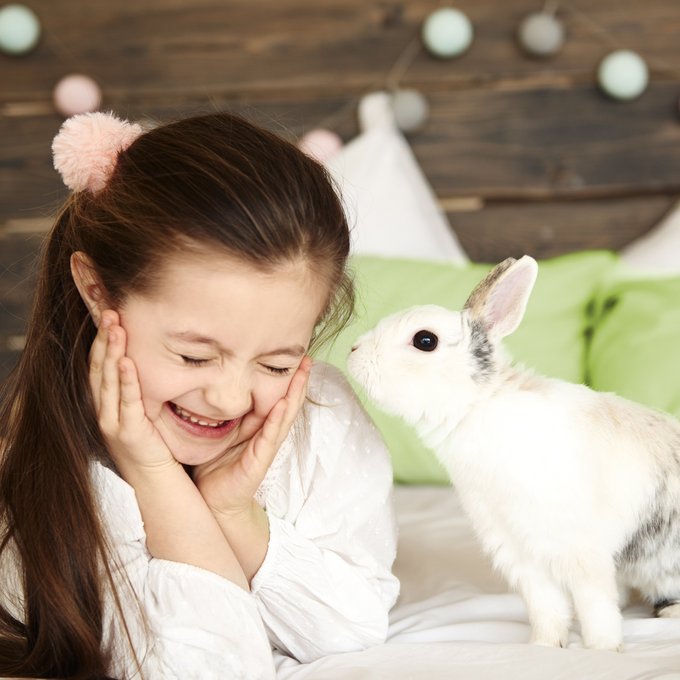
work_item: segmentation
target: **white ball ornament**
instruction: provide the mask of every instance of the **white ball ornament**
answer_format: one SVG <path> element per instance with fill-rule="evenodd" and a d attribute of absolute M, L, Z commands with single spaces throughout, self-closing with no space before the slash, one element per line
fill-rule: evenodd
<path fill-rule="evenodd" d="M 391 97 L 391 104 L 393 111 L 395 121 L 399 129 L 405 132 L 409 132 L 414 131 L 420 128 L 426 123 L 429 113 L 429 106 L 427 100 L 419 91 L 411 89 L 402 89 L 394 92 Z"/>
<path fill-rule="evenodd" d="M 473 27 L 467 16 L 462 12 L 454 8 L 441 8 L 431 13 L 426 19 L 422 28 L 422 40 L 429 52 L 438 57 L 445 58 L 450 58 L 458 56 L 468 49 L 473 39 Z"/>
<path fill-rule="evenodd" d="M 562 24 L 553 14 L 546 12 L 536 12 L 526 16 L 521 23 L 518 30 L 518 39 L 522 48 L 528 53 L 534 56 L 545 57 L 555 54 L 561 49 L 564 43 L 564 29 Z"/>
<path fill-rule="evenodd" d="M 649 78 L 648 69 L 644 60 L 636 53 L 630 50 L 616 50 L 605 57 L 601 62 L 598 69 L 598 82 L 603 91 L 613 98 L 621 100 L 631 100 L 642 94 L 647 86 Z"/>
<path fill-rule="evenodd" d="M 56 85 L 53 92 L 53 99 L 56 109 L 66 117 L 78 114 L 96 111 L 101 104 L 102 94 L 100 87 L 93 79 L 88 76 L 80 74 L 74 74 L 63 77 Z"/>
<path fill-rule="evenodd" d="M 20 55 L 30 51 L 36 46 L 41 32 L 40 23 L 35 13 L 29 8 L 20 4 L 8 4 L 0 9 L 0 51 L 10 54 Z"/>

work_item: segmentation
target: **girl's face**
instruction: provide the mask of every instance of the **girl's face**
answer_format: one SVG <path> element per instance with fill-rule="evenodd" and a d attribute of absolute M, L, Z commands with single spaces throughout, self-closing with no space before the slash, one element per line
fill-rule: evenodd
<path fill-rule="evenodd" d="M 151 296 L 130 296 L 119 312 L 122 326 L 127 334 L 127 354 L 136 364 L 146 414 L 156 427 L 175 458 L 182 464 L 195 465 L 214 460 L 254 435 L 276 402 L 285 395 L 292 377 L 306 353 L 315 324 L 327 300 L 328 288 L 302 261 L 285 264 L 266 274 L 233 259 L 215 255 L 188 255 L 173 260 L 165 270 L 160 285 Z"/>

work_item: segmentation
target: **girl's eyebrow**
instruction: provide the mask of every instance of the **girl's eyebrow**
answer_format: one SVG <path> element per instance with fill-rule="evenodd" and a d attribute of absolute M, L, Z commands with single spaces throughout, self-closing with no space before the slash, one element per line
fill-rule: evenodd
<path fill-rule="evenodd" d="M 220 345 L 215 339 L 200 334 L 192 331 L 179 331 L 168 333 L 168 338 L 178 340 L 194 344 L 203 344 L 211 346 L 221 350 L 222 351 L 227 352 L 227 350 Z"/>
<path fill-rule="evenodd" d="M 218 342 L 214 339 L 193 331 L 180 331 L 168 333 L 168 337 L 175 340 L 178 340 L 194 344 L 201 344 L 206 345 L 227 355 L 232 355 L 231 351 L 225 348 Z M 295 345 L 288 347 L 283 347 L 264 352 L 259 356 L 266 356 L 285 355 L 297 358 L 305 355 L 306 349 L 301 345 Z"/>

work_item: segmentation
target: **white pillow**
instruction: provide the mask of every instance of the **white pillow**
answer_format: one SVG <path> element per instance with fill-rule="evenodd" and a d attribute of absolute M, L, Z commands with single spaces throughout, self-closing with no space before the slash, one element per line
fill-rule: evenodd
<path fill-rule="evenodd" d="M 375 92 L 364 97 L 359 104 L 359 120 L 361 133 L 328 160 L 326 164 L 341 191 L 352 230 L 353 252 L 358 254 L 433 260 L 463 263 L 468 260 L 405 138 L 396 125 L 390 103 L 390 96 L 384 92 Z"/>
<path fill-rule="evenodd" d="M 680 274 L 680 200 L 654 228 L 628 245 L 620 252 L 621 258 L 630 268 L 648 273 L 669 274 Z"/>

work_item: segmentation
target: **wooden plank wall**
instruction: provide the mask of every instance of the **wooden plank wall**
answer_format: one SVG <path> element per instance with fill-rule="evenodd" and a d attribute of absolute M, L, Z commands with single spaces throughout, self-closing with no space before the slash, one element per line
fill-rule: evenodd
<path fill-rule="evenodd" d="M 115 2 L 32 0 L 28 3 L 41 18 L 44 31 L 38 49 L 23 57 L 0 57 L 0 377 L 13 363 L 21 346 L 32 285 L 32 265 L 53 211 L 66 194 L 51 166 L 50 142 L 62 121 L 51 105 L 51 90 L 61 76 L 75 72 L 88 73 L 104 87 L 104 107 L 129 118 L 160 120 L 221 108 L 242 112 L 291 139 L 320 124 L 332 128 L 348 141 L 356 132 L 356 104 L 364 93 L 390 85 L 402 57 L 401 87 L 415 87 L 425 94 L 432 110 L 426 127 L 408 136 L 415 153 L 443 205 L 465 249 L 475 261 L 496 261 L 509 254 L 531 252 L 539 258 L 590 247 L 619 248 L 654 225 L 680 194 L 680 1 L 672 0 L 572 0 L 556 3 L 568 35 L 564 50 L 550 61 L 526 58 L 513 39 L 520 19 L 543 4 L 536 0 L 455 0 L 475 25 L 475 40 L 467 53 L 456 60 L 437 60 L 417 45 L 422 20 L 442 3 L 422 0 L 119 0 Z M 617 46 L 637 50 L 650 65 L 651 81 L 647 92 L 635 102 L 621 103 L 608 100 L 595 86 L 595 72 L 600 59 Z"/>

